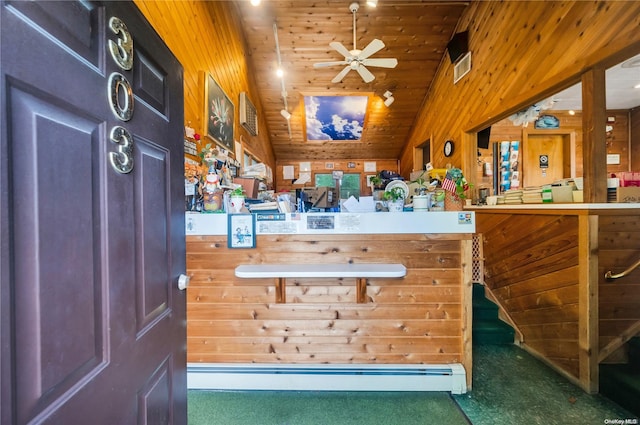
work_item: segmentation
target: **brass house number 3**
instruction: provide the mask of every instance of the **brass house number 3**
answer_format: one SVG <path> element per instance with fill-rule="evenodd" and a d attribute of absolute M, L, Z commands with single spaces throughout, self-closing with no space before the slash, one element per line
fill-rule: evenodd
<path fill-rule="evenodd" d="M 112 113 L 120 120 L 125 122 L 130 120 L 133 116 L 134 104 L 133 92 L 131 85 L 125 76 L 118 72 L 113 72 L 109 77 L 107 94 Z M 112 40 L 108 40 L 109 51 L 113 60 L 121 70 L 128 71 L 132 69 L 133 61 L 133 41 L 127 28 L 123 21 L 116 17 L 111 17 L 109 21 L 109 28 L 114 34 L 119 35 L 117 43 Z M 117 172 L 125 174 L 131 172 L 134 164 L 133 153 L 133 139 L 129 131 L 121 126 L 114 126 L 110 132 L 110 140 L 117 145 L 117 151 L 109 152 L 110 163 Z"/>

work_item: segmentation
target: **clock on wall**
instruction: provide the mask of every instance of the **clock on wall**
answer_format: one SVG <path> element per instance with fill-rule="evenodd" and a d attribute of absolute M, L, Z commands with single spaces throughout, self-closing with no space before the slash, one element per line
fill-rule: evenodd
<path fill-rule="evenodd" d="M 444 155 L 447 157 L 451 156 L 453 154 L 454 148 L 454 142 L 451 140 L 446 140 L 444 146 Z"/>

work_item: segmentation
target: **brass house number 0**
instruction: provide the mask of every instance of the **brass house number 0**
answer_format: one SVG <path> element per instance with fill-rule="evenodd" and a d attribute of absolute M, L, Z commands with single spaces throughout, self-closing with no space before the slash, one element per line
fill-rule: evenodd
<path fill-rule="evenodd" d="M 130 83 L 124 75 L 118 72 L 113 72 L 109 77 L 107 94 L 112 112 L 121 121 L 128 121 L 133 117 L 134 103 L 133 92 Z M 118 67 L 124 71 L 131 70 L 133 65 L 133 41 L 124 22 L 116 17 L 110 17 L 109 24 L 110 31 L 119 36 L 116 44 L 113 40 L 108 40 L 109 50 L 112 58 Z M 109 152 L 110 163 L 117 172 L 125 174 L 131 172 L 134 164 L 133 151 L 133 138 L 127 129 L 121 126 L 114 126 L 110 132 L 110 140 L 117 145 L 117 151 Z"/>

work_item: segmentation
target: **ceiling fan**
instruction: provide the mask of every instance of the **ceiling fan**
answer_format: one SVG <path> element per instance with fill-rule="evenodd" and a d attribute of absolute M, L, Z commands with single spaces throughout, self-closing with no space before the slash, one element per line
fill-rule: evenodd
<path fill-rule="evenodd" d="M 394 68 L 398 62 L 396 58 L 388 58 L 370 59 L 369 57 L 385 47 L 384 43 L 380 39 L 375 39 L 371 42 L 362 50 L 357 49 L 356 44 L 356 13 L 359 9 L 359 5 L 356 1 L 350 4 L 349 8 L 353 15 L 353 50 L 350 51 L 339 42 L 331 42 L 330 46 L 344 56 L 344 60 L 340 61 L 322 62 L 313 64 L 314 68 L 319 68 L 340 65 L 346 65 L 346 67 L 332 79 L 333 84 L 341 81 L 349 71 L 356 70 L 367 84 L 376 78 L 366 67 L 367 66 L 390 68 Z"/>

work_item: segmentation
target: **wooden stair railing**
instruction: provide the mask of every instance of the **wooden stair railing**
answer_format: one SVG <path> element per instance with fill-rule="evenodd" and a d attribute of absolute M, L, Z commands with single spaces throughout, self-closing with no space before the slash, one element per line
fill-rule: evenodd
<path fill-rule="evenodd" d="M 613 274 L 612 271 L 607 271 L 604 276 L 606 280 L 613 280 L 627 276 L 629 274 L 638 267 L 640 266 L 640 259 L 637 261 L 622 272 L 617 274 Z"/>
<path fill-rule="evenodd" d="M 622 332 L 615 338 L 599 351 L 598 362 L 600 363 L 606 359 L 610 355 L 633 337 L 637 335 L 640 331 L 640 321 L 637 321 L 629 327 Z"/>

